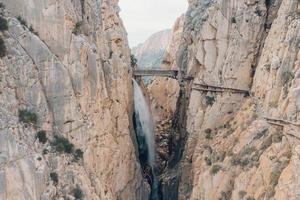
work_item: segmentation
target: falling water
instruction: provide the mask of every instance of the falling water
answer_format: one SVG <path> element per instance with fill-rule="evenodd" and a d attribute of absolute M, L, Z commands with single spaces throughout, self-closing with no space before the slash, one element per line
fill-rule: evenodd
<path fill-rule="evenodd" d="M 146 156 L 146 162 L 151 168 L 153 178 L 151 186 L 151 190 L 150 199 L 153 200 L 159 200 L 158 191 L 158 182 L 154 173 L 155 161 L 155 142 L 154 129 L 154 125 L 149 107 L 140 87 L 137 82 L 133 78 L 134 90 L 134 106 L 136 126 L 136 132 L 138 140 L 139 146 L 139 150 L 140 154 Z"/>
<path fill-rule="evenodd" d="M 134 106 L 136 117 L 139 118 L 140 125 L 141 130 L 137 134 L 142 137 L 145 137 L 145 140 L 147 148 L 147 164 L 151 166 L 152 168 L 154 167 L 155 159 L 155 151 L 154 130 L 154 125 L 149 107 L 146 101 L 141 89 L 138 84 L 135 80 L 133 80 L 134 86 Z"/>

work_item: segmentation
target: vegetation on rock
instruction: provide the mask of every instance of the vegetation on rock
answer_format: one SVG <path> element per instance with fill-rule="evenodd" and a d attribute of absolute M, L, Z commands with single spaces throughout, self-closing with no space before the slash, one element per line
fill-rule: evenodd
<path fill-rule="evenodd" d="M 23 110 L 19 110 L 19 121 L 25 123 L 30 124 L 34 124 L 34 126 L 37 122 L 37 115 L 33 112 L 26 109 L 21 109 Z"/>

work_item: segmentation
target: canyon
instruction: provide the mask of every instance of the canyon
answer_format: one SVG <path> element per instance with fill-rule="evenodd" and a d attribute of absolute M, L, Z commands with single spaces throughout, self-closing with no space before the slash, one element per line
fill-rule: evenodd
<path fill-rule="evenodd" d="M 144 84 L 143 77 L 135 75 L 136 66 L 132 64 L 126 31 L 119 14 L 118 0 L 67 0 L 63 1 L 49 0 L 1 0 L 0 10 L 0 200 L 46 200 L 51 199 L 130 200 L 158 199 L 169 200 L 246 200 L 285 199 L 296 200 L 300 198 L 299 166 L 300 162 L 300 81 L 300 0 L 190 0 L 187 12 L 176 20 L 158 69 L 176 71 L 176 77 L 153 77 L 152 83 Z"/>

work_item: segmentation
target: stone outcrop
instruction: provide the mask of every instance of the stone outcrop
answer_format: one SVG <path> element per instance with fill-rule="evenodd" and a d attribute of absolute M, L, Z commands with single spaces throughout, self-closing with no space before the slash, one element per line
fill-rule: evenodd
<path fill-rule="evenodd" d="M 132 48 L 132 54 L 137 58 L 138 62 L 138 67 L 143 68 L 157 69 L 160 68 L 160 64 L 167 46 L 168 46 L 171 36 L 171 31 L 170 29 L 166 29 L 153 34 L 143 43 L 138 45 L 137 46 Z"/>
<path fill-rule="evenodd" d="M 30 1 L 16 0 L 2 0 L 5 6 L 5 17 L 8 22 L 8 30 L 2 32 L 0 36 L 4 39 L 7 52 L 6 56 L 0 59 L 0 199 L 73 199 L 82 193 L 86 199 L 142 199 L 147 198 L 149 190 L 144 182 L 136 154 L 133 135 L 130 130 L 132 107 L 132 91 L 130 61 L 130 51 L 127 44 L 126 33 L 118 14 L 119 10 L 116 0 L 67 0 L 63 1 L 37 0 Z M 75 159 L 73 155 L 68 153 L 58 153 L 54 146 L 54 135 L 64 136 L 73 144 L 75 149 L 80 149 L 83 153 L 82 159 Z M 23 110 L 30 114 L 32 123 L 23 123 L 19 113 Z M 38 131 L 45 131 L 48 141 L 43 145 L 35 135 Z"/>

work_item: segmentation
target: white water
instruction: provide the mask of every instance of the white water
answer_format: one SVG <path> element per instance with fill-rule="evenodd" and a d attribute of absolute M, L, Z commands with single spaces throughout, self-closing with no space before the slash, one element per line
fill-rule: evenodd
<path fill-rule="evenodd" d="M 134 88 L 134 106 L 135 112 L 139 118 L 142 128 L 142 132 L 143 132 L 148 150 L 148 164 L 153 168 L 155 164 L 155 142 L 154 129 L 154 125 L 150 110 L 150 109 L 144 96 L 141 89 L 136 81 L 133 78 Z"/>

